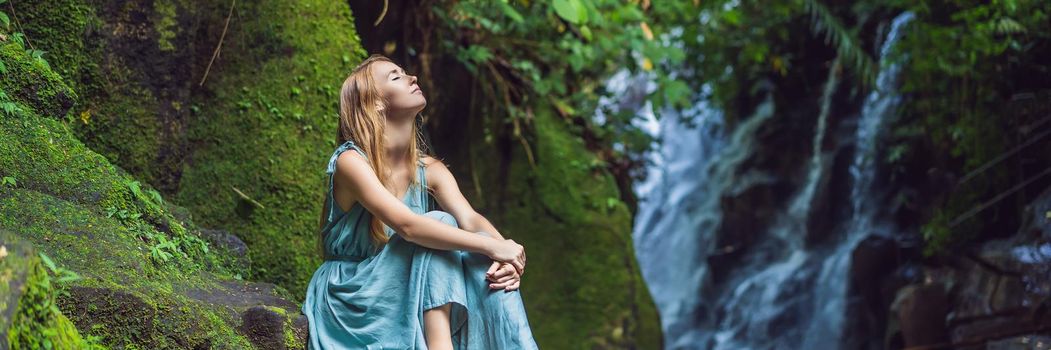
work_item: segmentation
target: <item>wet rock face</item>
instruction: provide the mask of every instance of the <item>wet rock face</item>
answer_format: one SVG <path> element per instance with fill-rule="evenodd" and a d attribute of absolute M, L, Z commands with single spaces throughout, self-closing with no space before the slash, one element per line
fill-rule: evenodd
<path fill-rule="evenodd" d="M 900 335 L 902 344 L 907 347 L 920 345 L 944 343 L 949 338 L 944 325 L 944 321 L 949 312 L 950 307 L 945 285 L 939 284 L 923 284 L 921 285 L 911 285 L 899 291 L 898 298 L 892 307 L 892 311 L 900 327 Z"/>
<path fill-rule="evenodd" d="M 240 329 L 258 349 L 277 350 L 282 350 L 287 349 L 282 341 L 284 320 L 285 318 L 277 313 L 261 306 L 257 306 L 249 309 L 242 313 L 242 317 L 243 323 Z"/>
<path fill-rule="evenodd" d="M 1046 192 L 1033 203 L 1031 212 L 1027 220 L 1029 220 L 1025 226 L 1023 233 L 1027 230 L 1029 234 L 1037 235 L 1045 240 L 1051 240 L 1051 194 Z"/>
<path fill-rule="evenodd" d="M 201 229 L 201 236 L 214 246 L 225 250 L 233 256 L 235 262 L 239 268 L 247 270 L 250 266 L 250 259 L 248 255 L 248 246 L 237 236 L 224 230 L 208 229 Z"/>
<path fill-rule="evenodd" d="M 284 350 L 295 344 L 305 344 L 308 328 L 306 316 L 300 316 L 293 321 L 289 321 L 283 311 L 261 306 L 254 306 L 241 313 L 242 325 L 239 329 L 258 349 L 273 350 Z M 286 327 L 290 322 L 292 326 L 291 331 L 286 331 Z"/>
<path fill-rule="evenodd" d="M 989 242 L 974 256 L 964 263 L 958 273 L 959 286 L 953 300 L 954 306 L 953 313 L 946 319 L 954 343 L 967 343 L 1051 332 L 1050 294 L 1047 293 L 1051 277 L 1051 243 L 1036 237 L 1021 234 L 1012 239 Z"/>
<path fill-rule="evenodd" d="M 132 343 L 147 346 L 158 346 L 155 337 L 155 321 L 157 317 L 156 310 L 149 305 L 141 298 L 131 293 L 112 289 L 74 286 L 69 289 L 69 295 L 60 300 L 65 312 L 70 314 L 71 318 L 80 329 L 89 330 L 100 327 L 122 330 Z"/>
<path fill-rule="evenodd" d="M 778 202 L 779 195 L 776 185 L 754 185 L 736 195 L 723 197 L 720 203 L 723 216 L 718 232 L 717 244 L 718 248 L 708 259 L 713 276 L 713 281 L 719 282 L 725 279 L 727 273 L 732 270 L 734 266 L 733 262 L 754 246 L 764 231 L 776 217 L 775 207 L 770 204 Z"/>
<path fill-rule="evenodd" d="M 199 35 L 210 35 L 211 21 L 196 21 L 194 10 L 207 4 L 193 4 L 179 0 L 147 1 L 143 0 L 90 2 L 71 0 L 52 1 L 26 0 L 12 4 L 21 24 L 21 28 L 31 40 L 35 48 L 45 51 L 47 60 L 83 98 L 74 109 L 75 116 L 69 125 L 83 142 L 144 181 L 149 182 L 166 193 L 172 193 L 177 187 L 189 146 L 184 134 L 191 112 L 191 94 L 194 87 L 196 66 L 211 56 L 208 45 L 195 45 Z M 57 116 L 63 115 L 49 110 L 47 114 Z M 67 109 L 74 105 L 69 99 Z"/>
<path fill-rule="evenodd" d="M 928 267 L 923 270 L 921 281 L 899 289 L 888 322 L 888 348 L 935 345 L 966 349 L 998 348 L 1003 349 L 1016 349 L 1029 348 L 1042 341 L 1051 330 L 1051 238 L 1047 230 L 1051 221 L 1047 213 L 1051 205 L 1051 190 L 1042 195 L 1029 206 L 1027 222 L 1018 233 L 1008 238 L 989 241 L 972 251 L 962 252 L 941 267 Z"/>

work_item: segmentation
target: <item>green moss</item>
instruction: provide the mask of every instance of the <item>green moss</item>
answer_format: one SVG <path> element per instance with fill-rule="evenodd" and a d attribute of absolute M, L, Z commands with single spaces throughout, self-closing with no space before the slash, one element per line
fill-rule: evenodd
<path fill-rule="evenodd" d="M 174 51 L 175 47 L 172 41 L 177 37 L 179 28 L 177 27 L 176 10 L 175 4 L 169 1 L 158 0 L 154 2 L 154 13 L 158 16 L 154 21 L 154 29 L 158 34 L 157 46 L 162 51 Z"/>
<path fill-rule="evenodd" d="M 4 73 L 0 77 L 0 86 L 10 99 L 23 103 L 26 107 L 52 115 L 63 115 L 69 108 L 77 97 L 71 88 L 63 81 L 61 77 L 51 70 L 47 61 L 32 57 L 22 45 L 10 41 L 5 43 L 0 41 L 0 56 L 3 60 L 6 68 Z"/>
<path fill-rule="evenodd" d="M 327 1 L 261 1 L 238 4 L 239 34 L 252 38 L 252 45 L 224 45 L 222 70 L 214 68 L 205 86 L 214 97 L 206 106 L 202 105 L 199 120 L 189 130 L 191 142 L 198 146 L 193 155 L 194 165 L 185 169 L 176 201 L 187 206 L 203 226 L 223 228 L 235 233 L 247 243 L 254 270 L 250 278 L 273 282 L 289 290 L 297 300 L 303 300 L 309 278 L 321 262 L 314 249 L 318 214 L 321 210 L 326 180 L 324 173 L 325 162 L 336 146 L 332 130 L 336 129 L 339 86 L 346 75 L 365 55 L 353 28 L 354 23 L 346 3 Z M 237 194 L 235 188 L 263 206 L 259 207 Z M 301 93 L 293 93 L 290 87 L 297 87 Z M 220 5 L 211 11 L 224 11 Z"/>
<path fill-rule="evenodd" d="M 549 107 L 537 107 L 535 111 L 535 139 L 530 141 L 534 146 L 537 169 L 532 169 L 521 147 L 515 146 L 507 180 L 483 171 L 480 176 L 487 180 L 482 189 L 507 187 L 501 212 L 494 221 L 503 235 L 524 245 L 530 257 L 527 271 L 523 278 L 522 293 L 534 334 L 542 348 L 566 349 L 605 348 L 659 348 L 661 335 L 655 307 L 644 285 L 636 264 L 631 239 L 631 216 L 625 204 L 619 201 L 619 193 L 613 178 L 586 149 L 581 140 L 568 133 L 569 127 L 553 116 Z M 483 160 L 491 150 L 483 149 L 471 156 Z"/>
<path fill-rule="evenodd" d="M 61 92 L 62 80 L 44 65 L 36 63 L 19 44 L 11 42 L 0 45 L 0 61 L 9 69 L 0 81 L 3 103 L 14 103 L 18 108 L 0 117 L 0 176 L 18 179 L 16 184 L 0 186 L 0 228 L 12 231 L 51 257 L 61 267 L 78 273 L 82 278 L 70 286 L 70 293 L 56 299 L 35 299 L 26 305 L 44 305 L 69 317 L 49 315 L 33 308 L 20 314 L 30 315 L 17 321 L 11 337 L 34 348 L 44 339 L 76 341 L 76 331 L 98 338 L 103 344 L 123 348 L 224 348 L 251 349 L 251 344 L 236 330 L 241 321 L 237 308 L 207 301 L 209 293 L 237 294 L 218 283 L 242 272 L 233 268 L 229 258 L 207 248 L 194 223 L 186 219 L 176 219 L 168 209 L 173 207 L 147 185 L 138 182 L 81 143 L 60 119 L 40 111 L 53 111 L 54 102 L 41 94 L 9 93 L 5 91 L 22 91 L 31 84 Z M 167 259 L 158 259 L 155 250 L 159 247 L 172 255 Z"/>
<path fill-rule="evenodd" d="M 0 258 L 0 279 L 4 280 L 0 289 L 1 294 L 6 304 L 8 295 L 18 295 L 17 307 L 10 321 L 2 323 L 10 326 L 6 331 L 6 345 L 11 349 L 106 349 L 93 339 L 85 339 L 58 307 L 56 303 L 57 291 L 47 271 L 33 249 L 20 249 L 22 243 L 9 233 L 0 234 L 3 238 L 3 249 L 7 254 Z M 17 285 L 20 290 L 15 291 L 8 288 Z M 7 309 L 11 305 L 3 305 L 3 309 Z"/>
<path fill-rule="evenodd" d="M 87 333 L 101 337 L 106 344 L 123 345 L 162 346 L 176 339 L 193 335 L 207 335 L 194 340 L 201 344 L 218 339 L 226 344 L 247 343 L 234 329 L 240 320 L 227 312 L 188 298 L 184 294 L 189 290 L 218 288 L 204 261 L 219 261 L 201 255 L 160 263 L 150 257 L 150 245 L 116 217 L 109 217 L 84 205 L 33 190 L 41 182 L 32 177 L 25 177 L 20 183 L 28 188 L 0 189 L 0 228 L 16 230 L 63 265 L 85 277 L 77 285 L 81 287 L 117 292 L 127 297 L 114 299 L 118 303 L 102 309 L 115 311 L 110 317 L 95 317 L 98 313 L 87 310 L 75 310 L 79 300 L 67 299 L 63 307 L 74 308 L 73 318 Z M 118 311 L 129 307 L 132 300 L 138 300 L 142 303 L 130 316 Z M 152 325 L 139 322 L 143 312 L 156 318 Z M 225 272 L 220 264 L 210 265 L 218 273 Z M 217 311 L 223 313 L 223 319 L 216 315 Z"/>
<path fill-rule="evenodd" d="M 279 0 L 239 2 L 218 59 L 209 62 L 229 9 L 229 3 L 221 2 L 185 4 L 177 0 L 98 5 L 83 0 L 19 1 L 20 14 L 29 36 L 54 55 L 59 65 L 68 66 L 76 90 L 90 97 L 74 107 L 69 122 L 79 139 L 112 162 L 187 206 L 200 224 L 233 232 L 248 244 L 254 271 L 245 277 L 278 283 L 298 299 L 304 296 L 306 283 L 321 260 L 314 254 L 314 233 L 324 191 L 324 162 L 334 147 L 339 84 L 364 56 L 347 3 L 335 1 L 297 1 Z M 238 195 L 234 188 L 264 205 L 260 209 Z M 75 15 L 74 20 L 60 24 L 66 11 Z M 198 86 L 207 68 L 208 74 L 203 86 Z M 192 156 L 192 165 L 182 162 Z M 106 32 L 104 39 L 93 35 Z"/>
<path fill-rule="evenodd" d="M 180 7 L 171 1 L 142 2 L 132 1 L 105 5 L 81 0 L 27 0 L 17 2 L 18 18 L 35 48 L 46 52 L 45 57 L 78 93 L 89 98 L 82 99 L 65 119 L 79 139 L 110 161 L 148 183 L 166 190 L 178 175 L 177 151 L 181 143 L 177 133 L 171 132 L 182 127 L 177 123 L 187 114 L 172 107 L 172 102 L 187 94 L 179 91 L 189 84 L 188 79 L 179 75 L 190 51 L 184 43 L 176 40 L 180 28 L 188 23 L 179 23 L 176 11 Z M 171 56 L 165 60 L 161 55 Z"/>
<path fill-rule="evenodd" d="M 6 141 L 0 144 L 0 165 L 3 175 L 21 179 L 19 187 L 37 191 L 64 200 L 87 205 L 96 209 L 98 214 L 118 218 L 125 227 L 137 229 L 137 238 L 158 237 L 163 233 L 180 242 L 176 250 L 185 255 L 184 261 L 207 265 L 220 265 L 215 256 L 207 254 L 207 246 L 196 236 L 188 233 L 196 228 L 191 223 L 178 221 L 166 209 L 167 205 L 156 192 L 132 179 L 123 169 L 113 166 L 104 158 L 88 149 L 73 136 L 65 125 L 54 118 L 44 118 L 34 113 L 36 106 L 46 105 L 26 96 L 11 94 L 24 110 L 0 119 L 0 137 Z M 36 75 L 46 76 L 54 74 L 40 66 L 30 70 L 17 69 L 32 60 L 18 44 L 8 43 L 0 47 L 0 58 L 10 67 L 0 86 L 5 91 L 18 91 L 22 85 L 32 85 Z M 63 86 L 58 79 L 54 86 Z M 35 75 L 29 72 L 46 72 Z"/>

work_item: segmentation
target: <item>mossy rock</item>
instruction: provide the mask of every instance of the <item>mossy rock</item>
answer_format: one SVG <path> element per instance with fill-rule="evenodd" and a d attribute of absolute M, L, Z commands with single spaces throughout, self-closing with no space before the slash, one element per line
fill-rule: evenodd
<path fill-rule="evenodd" d="M 467 188 L 473 203 L 485 203 L 477 209 L 490 218 L 505 237 L 513 239 L 526 247 L 529 260 L 521 291 L 534 334 L 542 348 L 563 349 L 656 349 L 661 347 L 661 333 L 657 310 L 639 272 L 631 238 L 632 218 L 626 204 L 621 201 L 615 180 L 583 143 L 555 113 L 550 105 L 533 106 L 535 130 L 528 134 L 533 161 L 516 139 L 509 151 L 501 151 L 499 147 L 471 147 L 473 159 L 505 159 L 507 168 L 501 171 L 499 163 L 476 166 L 474 175 L 485 193 L 479 194 Z M 483 144 L 483 133 L 476 133 L 474 143 Z M 466 183 L 472 174 L 459 174 Z"/>
<path fill-rule="evenodd" d="M 105 349 L 93 340 L 86 340 L 73 324 L 55 305 L 58 292 L 41 258 L 31 244 L 20 239 L 17 235 L 5 230 L 0 230 L 0 280 L 0 321 L 0 349 L 34 349 L 39 348 L 62 349 Z"/>
<path fill-rule="evenodd" d="M 82 142 L 189 210 L 200 225 L 233 233 L 248 245 L 249 260 L 254 262 L 246 278 L 277 283 L 302 301 L 310 277 L 321 261 L 316 246 L 317 221 L 325 189 L 324 163 L 336 145 L 334 132 L 337 121 L 338 91 L 345 76 L 364 56 L 347 3 L 321 0 L 302 1 L 278 0 L 237 2 L 227 28 L 230 1 L 194 2 L 183 0 L 93 1 L 79 0 L 25 0 L 16 2 L 20 22 L 31 40 L 84 97 L 64 119 Z M 223 40 L 219 55 L 212 61 L 221 36 Z"/>
<path fill-rule="evenodd" d="M 25 342 L 43 342 L 44 337 L 61 336 L 76 341 L 76 331 L 109 347 L 133 349 L 196 348 L 242 349 L 273 348 L 303 348 L 303 337 L 286 337 L 306 332 L 298 315 L 298 304 L 290 300 L 288 291 L 271 284 L 240 281 L 238 275 L 246 273 L 226 250 L 210 248 L 185 210 L 169 203 L 147 184 L 142 184 L 79 141 L 64 122 L 62 112 L 62 96 L 76 96 L 49 67 L 30 56 L 22 45 L 11 41 L 0 43 L 0 59 L 6 71 L 0 79 L 0 104 L 14 107 L 0 115 L 0 176 L 6 180 L 0 187 L 0 230 L 8 230 L 51 258 L 58 267 L 80 275 L 55 301 L 55 315 L 35 328 L 60 329 L 18 338 Z M 285 321 L 277 334 L 280 344 L 259 343 L 244 332 L 246 312 L 259 305 L 281 310 Z M 11 327 L 8 334 L 31 334 Z M 13 292 L 9 289 L 0 299 L 9 301 Z M 75 327 L 62 328 L 70 319 Z"/>
<path fill-rule="evenodd" d="M 251 38 L 229 41 L 223 44 L 223 61 L 217 61 L 205 85 L 209 93 L 195 121 L 186 129 L 194 148 L 191 165 L 185 168 L 174 200 L 190 209 L 201 224 L 235 233 L 248 245 L 252 268 L 251 279 L 271 282 L 286 288 L 300 301 L 304 299 L 308 281 L 322 261 L 317 247 L 318 224 L 328 180 L 324 171 L 328 158 L 336 147 L 335 132 L 338 119 L 338 93 L 343 79 L 365 55 L 355 32 L 353 19 L 345 1 L 258 1 L 238 7 L 239 29 L 230 35 Z"/>

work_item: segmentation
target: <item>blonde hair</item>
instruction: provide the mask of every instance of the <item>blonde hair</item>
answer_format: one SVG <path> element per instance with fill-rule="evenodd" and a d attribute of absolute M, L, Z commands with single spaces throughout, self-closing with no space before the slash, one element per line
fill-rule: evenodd
<path fill-rule="evenodd" d="M 336 145 L 341 145 L 347 141 L 353 141 L 365 154 L 370 165 L 386 189 L 396 196 L 390 168 L 386 166 L 385 137 L 386 116 L 384 111 L 377 110 L 377 104 L 388 105 L 373 76 L 373 63 L 381 61 L 394 62 L 382 54 L 372 54 L 353 69 L 349 76 L 343 82 L 339 98 L 339 116 Z M 428 153 L 419 125 L 419 114 L 411 127 L 414 141 L 409 143 L 407 153 L 407 162 L 411 170 L 411 180 L 407 191 L 411 191 L 411 187 L 419 184 L 417 165 L 421 158 Z M 369 235 L 375 250 L 379 249 L 389 240 L 384 229 L 388 226 L 373 214 L 369 226 Z M 319 223 L 323 226 L 329 208 L 327 200 Z"/>

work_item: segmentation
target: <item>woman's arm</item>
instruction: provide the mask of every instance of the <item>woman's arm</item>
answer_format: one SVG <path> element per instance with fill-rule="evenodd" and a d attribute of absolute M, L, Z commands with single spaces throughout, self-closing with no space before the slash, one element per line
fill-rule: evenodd
<path fill-rule="evenodd" d="M 521 270 L 524 266 L 524 248 L 512 241 L 488 237 L 470 232 L 451 226 L 429 217 L 416 214 L 387 190 L 382 184 L 364 157 L 356 152 L 345 152 L 336 159 L 335 180 L 342 188 L 346 188 L 360 201 L 364 208 L 392 228 L 406 240 L 431 248 L 446 250 L 464 250 L 484 254 L 496 260 L 511 263 Z"/>
<path fill-rule="evenodd" d="M 436 199 L 441 207 L 451 214 L 462 229 L 473 232 L 483 231 L 491 234 L 492 237 L 501 240 L 505 239 L 487 218 L 476 212 L 463 195 L 454 177 L 445 164 L 427 156 L 425 162 L 427 166 L 427 182 L 434 190 Z M 520 269 L 516 267 L 509 269 L 502 268 L 503 262 L 495 261 L 487 271 L 487 275 L 492 283 L 490 287 L 496 289 L 503 288 L 507 290 L 517 289 L 520 277 L 524 272 L 524 268 Z"/>
<path fill-rule="evenodd" d="M 503 240 L 504 238 L 487 218 L 476 212 L 461 192 L 453 175 L 443 162 L 431 159 L 425 159 L 427 167 L 428 182 L 434 190 L 436 199 L 440 206 L 452 215 L 463 230 L 474 232 L 484 231 L 491 234 L 493 238 Z"/>

